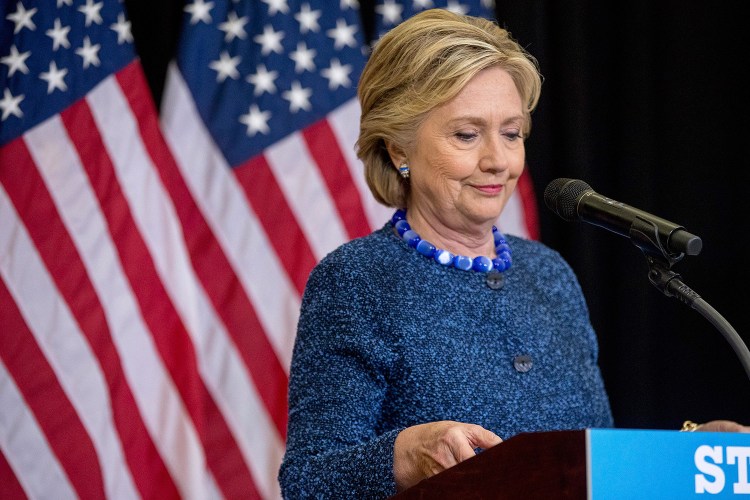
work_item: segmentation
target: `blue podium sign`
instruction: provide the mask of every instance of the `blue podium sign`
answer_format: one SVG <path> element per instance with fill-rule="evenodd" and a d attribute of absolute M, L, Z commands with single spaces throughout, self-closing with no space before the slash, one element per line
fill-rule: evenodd
<path fill-rule="evenodd" d="M 659 430 L 590 429 L 586 431 L 587 482 L 589 500 L 620 499 L 667 499 L 750 498 L 750 481 L 748 474 L 750 467 L 750 434 L 729 433 L 685 432 Z"/>

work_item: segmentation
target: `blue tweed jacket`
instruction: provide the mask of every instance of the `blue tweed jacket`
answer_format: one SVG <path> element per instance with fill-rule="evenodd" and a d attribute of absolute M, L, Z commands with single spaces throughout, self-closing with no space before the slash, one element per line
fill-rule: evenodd
<path fill-rule="evenodd" d="M 598 348 L 582 292 L 573 272 L 559 254 L 540 243 L 507 235 L 514 259 L 501 289 L 488 287 L 486 274 L 444 267 L 407 246 L 387 223 L 382 229 L 341 246 L 321 261 L 311 274 L 304 294 L 290 373 L 288 439 L 279 479 L 284 498 L 384 498 L 396 492 L 392 469 L 394 440 L 402 428 L 443 419 L 478 424 L 506 439 L 521 432 L 613 426 L 613 419 L 597 362 Z"/>

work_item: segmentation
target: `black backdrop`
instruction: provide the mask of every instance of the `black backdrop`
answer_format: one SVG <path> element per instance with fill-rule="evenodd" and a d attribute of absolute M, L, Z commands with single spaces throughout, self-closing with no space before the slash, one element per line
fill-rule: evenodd
<path fill-rule="evenodd" d="M 748 29 L 739 3 L 635 0 L 628 2 L 530 0 L 497 4 L 498 20 L 538 59 L 545 78 L 542 97 L 527 146 L 527 159 L 538 197 L 542 240 L 562 253 L 578 273 L 600 341 L 600 361 L 618 428 L 678 428 L 683 420 L 734 419 L 750 425 L 750 381 L 729 342 L 702 316 L 677 300 L 665 296 L 648 282 L 645 257 L 627 239 L 581 222 L 565 222 L 544 207 L 541 195 L 549 181 L 562 176 L 584 180 L 597 192 L 682 225 L 703 239 L 703 251 L 676 264 L 673 269 L 735 328 L 746 344 L 750 344 L 750 295 L 745 288 L 750 281 L 750 242 L 746 193 L 750 174 L 747 103 L 749 92 L 743 73 L 747 66 Z M 161 97 L 165 70 L 178 42 L 182 1 L 141 2 L 126 0 L 136 45 L 157 103 Z M 363 0 L 361 10 L 366 23 L 372 20 L 373 3 Z"/>

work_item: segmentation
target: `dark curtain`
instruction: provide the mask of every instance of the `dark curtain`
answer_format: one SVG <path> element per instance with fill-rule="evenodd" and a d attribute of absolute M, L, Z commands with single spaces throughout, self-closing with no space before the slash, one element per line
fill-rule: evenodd
<path fill-rule="evenodd" d="M 747 195 L 743 195 L 750 176 L 746 78 L 748 31 L 741 3 L 641 1 L 622 2 L 530 0 L 525 2 L 498 2 L 498 21 L 538 59 L 546 82 L 527 147 L 527 159 L 538 198 L 542 240 L 565 256 L 578 274 L 600 342 L 600 362 L 618 427 L 676 429 L 685 420 L 734 419 L 750 425 L 750 380 L 731 345 L 709 321 L 688 306 L 663 294 L 648 282 L 645 256 L 626 238 L 581 222 L 565 222 L 543 206 L 542 195 L 548 182 L 561 176 L 583 180 L 599 193 L 684 226 L 703 240 L 703 252 L 674 264 L 673 270 L 735 328 L 746 344 L 750 343 L 750 295 L 744 287 L 750 280 Z M 132 22 L 135 41 L 157 103 L 161 96 L 165 67 L 173 54 L 179 34 L 182 2 L 174 0 L 152 3 L 125 1 Z M 365 0 L 360 3 L 365 23 L 372 21 L 373 5 Z"/>
<path fill-rule="evenodd" d="M 500 3 L 497 18 L 539 60 L 545 79 L 543 95 L 527 147 L 527 155 L 541 210 L 542 240 L 564 254 L 579 276 L 600 341 L 600 359 L 617 426 L 633 428 L 678 428 L 684 419 L 703 420 L 728 418 L 750 423 L 750 381 L 730 343 L 704 317 L 676 299 L 667 297 L 647 280 L 648 265 L 642 253 L 628 239 L 581 222 L 567 223 L 545 208 L 540 198 L 548 182 L 560 176 L 585 180 L 599 193 L 682 225 L 703 239 L 703 251 L 674 265 L 673 270 L 736 329 L 746 344 L 750 343 L 749 294 L 744 287 L 750 277 L 745 257 L 749 242 L 745 190 L 750 179 L 747 146 L 747 87 L 741 73 L 747 64 L 747 27 L 739 8 L 724 2 L 569 2 L 539 1 Z"/>

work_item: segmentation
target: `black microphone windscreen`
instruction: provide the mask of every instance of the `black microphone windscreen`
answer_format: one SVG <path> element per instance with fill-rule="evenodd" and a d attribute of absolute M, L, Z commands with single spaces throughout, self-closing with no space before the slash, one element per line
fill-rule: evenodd
<path fill-rule="evenodd" d="M 591 187 L 585 182 L 580 180 L 565 178 L 559 178 L 550 182 L 546 188 L 544 194 L 544 201 L 548 208 L 567 221 L 572 221 L 578 219 L 577 205 L 581 195 L 588 191 L 593 191 Z"/>

